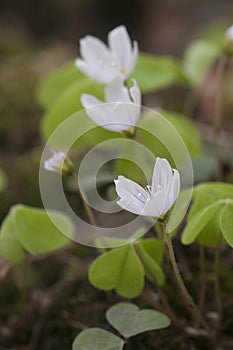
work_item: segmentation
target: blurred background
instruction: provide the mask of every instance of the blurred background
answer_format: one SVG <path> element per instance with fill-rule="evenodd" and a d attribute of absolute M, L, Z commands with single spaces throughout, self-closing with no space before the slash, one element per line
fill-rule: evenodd
<path fill-rule="evenodd" d="M 41 206 L 38 182 L 38 167 L 44 143 L 39 132 L 40 120 L 43 114 L 36 97 L 39 81 L 53 70 L 78 56 L 78 40 L 86 34 L 92 34 L 106 40 L 108 31 L 120 24 L 126 25 L 132 39 L 137 40 L 141 50 L 158 55 L 173 55 L 181 58 L 189 42 L 205 27 L 211 24 L 222 23 L 225 28 L 233 22 L 233 0 L 133 0 L 120 0 L 114 1 L 102 0 L 8 0 L 1 2 L 0 9 L 0 166 L 7 175 L 7 187 L 0 195 L 0 216 L 2 220 L 11 206 L 20 202 L 28 205 Z M 69 348 L 69 344 L 75 332 L 70 334 L 70 326 L 82 329 L 82 324 L 77 324 L 76 315 L 72 315 L 74 305 L 79 301 L 79 311 L 82 315 L 86 313 L 85 305 L 92 305 L 93 313 L 102 311 L 106 306 L 101 304 L 102 293 L 91 288 L 86 280 L 87 269 L 86 264 L 76 277 L 77 284 L 70 289 L 69 280 L 64 283 L 67 294 L 58 296 L 50 315 L 51 321 L 45 332 L 55 335 L 58 329 L 62 338 L 58 341 L 54 338 L 47 338 L 47 343 L 40 347 L 32 342 L 38 339 L 37 332 L 31 337 L 30 322 L 35 323 L 35 331 L 40 333 L 40 327 L 44 320 L 37 316 L 38 306 L 46 305 L 46 295 L 37 290 L 33 295 L 33 302 L 26 308 L 27 294 L 25 286 L 25 277 L 20 270 L 14 270 L 13 278 L 9 280 L 6 289 L 0 291 L 0 301 L 7 300 L 5 309 L 0 306 L 3 319 L 8 321 L 0 329 L 4 334 L 0 334 L 0 350 L 7 349 L 1 343 L 2 338 L 8 346 L 28 343 L 28 339 L 32 339 L 28 349 L 61 349 L 61 340 L 65 350 Z M 189 115 L 198 122 L 204 122 L 207 127 L 200 126 L 202 134 L 208 139 L 209 132 L 208 125 L 212 124 L 215 80 L 213 72 L 202 91 L 198 112 Z M 30 282 L 42 287 L 52 285 L 63 271 L 66 254 L 60 261 L 55 254 L 53 262 L 48 259 L 40 264 L 36 275 L 31 271 L 31 267 L 27 266 Z M 153 105 L 164 105 L 180 112 L 184 104 L 185 88 L 174 86 L 164 91 L 147 96 L 147 103 Z M 233 99 L 229 93 L 226 113 L 228 122 L 224 127 L 229 131 L 232 126 Z M 55 267 L 52 274 L 47 274 L 48 266 L 52 262 Z M 15 303 L 19 293 L 25 305 Z M 54 287 L 52 297 L 62 290 L 62 283 L 58 290 Z M 76 269 L 76 260 L 69 262 L 71 267 Z M 112 295 L 107 295 L 107 301 L 112 303 Z M 78 299 L 67 298 L 77 293 Z M 22 319 L 14 312 L 25 315 Z M 16 277 L 17 286 L 11 281 Z M 63 325 L 69 320 L 69 328 Z M 79 279 L 86 282 L 79 285 Z M 86 288 L 89 288 L 87 301 Z M 97 294 L 99 302 L 95 303 Z M 230 69 L 233 75 L 233 64 Z M 69 303 L 69 312 L 66 308 Z M 83 262 L 78 261 L 82 267 Z M 210 180 L 212 175 L 208 173 Z"/>

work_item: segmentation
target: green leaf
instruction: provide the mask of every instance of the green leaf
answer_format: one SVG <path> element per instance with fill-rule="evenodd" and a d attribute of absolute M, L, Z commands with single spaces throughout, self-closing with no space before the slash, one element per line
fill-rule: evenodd
<path fill-rule="evenodd" d="M 222 203 L 222 208 L 229 200 L 233 200 L 233 185 L 219 182 L 212 182 L 208 183 L 203 183 L 195 187 L 193 193 L 193 204 L 189 212 L 187 225 L 185 230 L 190 231 L 191 225 L 195 224 L 195 220 L 202 216 L 205 211 L 210 207 L 214 209 L 215 205 L 218 206 L 217 202 L 218 203 Z M 198 242 L 204 245 L 209 246 L 214 246 L 219 243 L 220 225 L 221 207 L 220 210 L 216 212 L 204 226 L 198 229 L 197 235 L 193 230 L 192 236 L 195 235 Z M 186 233 L 183 233 L 182 240 L 184 239 L 186 242 Z M 184 243 L 187 244 L 192 243 L 188 237 L 188 243 Z"/>
<path fill-rule="evenodd" d="M 82 72 L 75 66 L 74 62 L 71 62 L 59 68 L 47 76 L 42 79 L 39 85 L 37 93 L 39 103 L 45 108 L 47 108 L 50 106 L 63 94 L 67 87 L 68 87 L 74 83 L 84 79 L 88 80 Z"/>
<path fill-rule="evenodd" d="M 47 140 L 49 137 L 58 126 L 69 117 L 75 113 L 83 110 L 80 100 L 80 98 L 83 93 L 92 94 L 98 98 L 103 99 L 103 92 L 104 88 L 99 84 L 95 83 L 88 79 L 82 79 L 82 80 L 75 82 L 68 87 L 60 96 L 56 103 L 49 108 L 46 112 L 42 119 L 41 126 L 41 132 L 44 139 Z M 77 120 L 78 123 L 90 123 L 90 119 L 86 115 L 84 112 L 80 114 L 80 120 Z M 91 124 L 95 125 L 92 121 Z"/>
<path fill-rule="evenodd" d="M 202 145 L 200 133 L 195 125 L 190 119 L 183 115 L 179 113 L 172 111 L 160 110 L 159 112 L 174 126 L 182 138 L 191 156 L 197 156 L 202 154 Z M 192 137 L 189 137 L 191 133 Z"/>
<path fill-rule="evenodd" d="M 126 245 L 121 247 L 115 248 L 108 252 L 103 254 L 94 261 L 90 268 L 89 273 L 89 280 L 92 285 L 99 289 L 104 290 L 108 290 L 115 289 L 118 294 L 124 297 L 131 298 L 137 297 L 141 293 L 144 286 L 144 270 L 142 265 L 133 247 L 129 245 Z"/>
<path fill-rule="evenodd" d="M 208 183 L 203 183 L 199 185 L 194 187 L 193 196 L 193 200 L 194 200 L 193 204 L 189 213 L 189 218 L 191 219 L 196 213 L 215 202 L 221 199 L 233 199 L 233 185 L 219 182 L 210 182 Z"/>
<path fill-rule="evenodd" d="M 156 56 L 150 54 L 140 53 L 136 67 L 132 74 L 132 78 L 136 79 L 142 92 L 143 93 L 147 93 L 165 88 L 177 82 L 184 84 L 186 83 L 186 81 L 181 68 L 178 62 L 175 58 L 167 57 Z"/>
<path fill-rule="evenodd" d="M 185 244 L 189 244 L 193 242 L 195 240 L 202 230 L 218 212 L 224 205 L 224 201 L 220 200 L 215 203 L 208 206 L 204 209 L 199 212 L 189 221 L 188 222 L 183 232 L 182 237 L 182 243 Z"/>
<path fill-rule="evenodd" d="M 136 135 L 136 140 L 143 143 L 154 155 L 166 158 L 171 162 L 173 161 L 168 148 L 179 152 L 181 146 L 183 148 L 183 141 L 191 155 L 199 155 L 202 151 L 202 147 L 198 130 L 190 120 L 184 116 L 178 113 L 163 110 L 159 110 L 159 114 L 148 112 L 144 113 L 139 121 L 139 128 Z M 194 136 L 191 139 L 190 133 Z M 159 138 L 155 136 L 153 136 L 158 134 Z"/>
<path fill-rule="evenodd" d="M 135 247 L 138 255 L 144 267 L 147 278 L 152 281 L 156 281 L 156 283 L 160 286 L 164 284 L 165 278 L 164 274 L 161 268 L 155 259 L 152 258 L 152 257 L 146 250 L 141 243 L 140 241 Z"/>
<path fill-rule="evenodd" d="M 220 218 L 220 226 L 223 236 L 228 244 L 232 247 L 233 247 L 233 201 L 226 203 L 226 205 L 222 211 Z"/>
<path fill-rule="evenodd" d="M 51 252 L 60 248 L 66 245 L 70 241 L 64 234 L 60 232 L 58 228 L 54 225 L 45 211 L 41 209 L 20 205 L 15 212 L 14 219 L 18 237 L 22 245 L 26 250 L 32 254 L 38 254 Z M 50 211 L 50 214 L 53 218 L 68 236 L 72 236 L 73 228 L 72 224 L 67 217 L 63 214 L 58 212 L 54 212 Z"/>
<path fill-rule="evenodd" d="M 204 78 L 211 66 L 220 54 L 222 49 L 222 47 L 216 42 L 212 42 L 207 40 L 199 39 L 192 42 L 187 48 L 184 54 L 184 71 L 187 77 L 192 85 L 196 86 L 202 82 Z"/>
<path fill-rule="evenodd" d="M 106 314 L 106 318 L 112 326 L 126 338 L 129 338 L 138 334 L 148 331 L 157 330 L 165 328 L 170 325 L 170 321 L 168 317 L 162 313 L 154 310 L 146 309 L 140 310 L 136 305 L 129 303 L 118 303 L 109 309 Z"/>
<path fill-rule="evenodd" d="M 5 218 L 2 224 L 0 234 L 0 251 L 4 258 L 14 264 L 18 263 L 19 262 L 24 259 L 25 253 L 25 252 L 21 244 L 17 235 L 17 229 L 15 223 L 15 213 L 17 210 L 18 206 L 14 206 Z"/>
<path fill-rule="evenodd" d="M 75 339 L 72 345 L 72 350 L 122 350 L 124 345 L 124 341 L 120 338 L 116 336 L 111 333 L 99 328 L 91 328 L 81 332 Z"/>
<path fill-rule="evenodd" d="M 146 239 L 142 239 L 137 243 L 141 246 L 142 246 L 145 251 L 159 264 L 161 264 L 163 259 L 164 253 L 164 246 L 160 239 L 152 238 L 148 238 Z"/>
<path fill-rule="evenodd" d="M 7 186 L 7 178 L 4 172 L 0 169 L 0 192 L 2 192 Z"/>
<path fill-rule="evenodd" d="M 220 233 L 219 220 L 221 213 L 222 210 L 220 209 L 217 213 L 200 232 L 197 237 L 197 242 L 203 245 L 210 247 L 212 247 L 216 246 L 219 242 L 220 237 Z"/>

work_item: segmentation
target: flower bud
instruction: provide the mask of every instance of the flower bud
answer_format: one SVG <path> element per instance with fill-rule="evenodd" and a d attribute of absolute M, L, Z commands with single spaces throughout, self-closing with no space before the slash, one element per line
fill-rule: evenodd
<path fill-rule="evenodd" d="M 44 162 L 44 167 L 46 170 L 56 172 L 63 175 L 70 175 L 72 174 L 74 170 L 74 166 L 72 162 L 69 158 L 64 152 L 60 151 L 56 152 L 54 152 L 54 154 L 48 159 Z"/>

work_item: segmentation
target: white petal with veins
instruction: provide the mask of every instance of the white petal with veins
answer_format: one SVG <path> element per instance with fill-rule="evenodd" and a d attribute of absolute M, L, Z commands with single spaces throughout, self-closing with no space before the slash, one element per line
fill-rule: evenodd
<path fill-rule="evenodd" d="M 156 217 L 161 217 L 169 211 L 175 202 L 180 192 L 180 176 L 178 171 L 172 168 L 166 159 L 162 159 L 158 157 L 156 160 L 152 178 L 152 186 L 148 185 L 145 190 L 139 185 L 131 180 L 119 175 L 118 180 L 115 180 L 116 187 L 116 191 L 120 199 L 117 203 L 123 208 L 138 215 L 142 215 Z"/>

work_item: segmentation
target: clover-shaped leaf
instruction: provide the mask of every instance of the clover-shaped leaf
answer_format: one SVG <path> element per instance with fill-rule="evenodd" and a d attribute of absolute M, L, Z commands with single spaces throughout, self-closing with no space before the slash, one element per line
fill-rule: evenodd
<path fill-rule="evenodd" d="M 78 334 L 78 335 L 75 339 L 72 345 L 72 350 L 122 350 L 124 345 L 124 341 L 120 338 L 116 336 L 111 333 L 99 328 L 92 328 L 85 330 Z"/>
<path fill-rule="evenodd" d="M 137 255 L 134 249 L 131 245 L 126 245 L 121 247 L 115 248 L 108 252 L 103 254 L 94 261 L 90 268 L 89 273 L 89 279 L 92 285 L 102 290 L 108 290 L 115 289 L 118 294 L 125 297 L 129 298 L 133 298 L 141 294 L 144 284 L 144 270 L 142 264 Z"/>
<path fill-rule="evenodd" d="M 220 226 L 223 236 L 228 244 L 232 247 L 233 247 L 233 202 L 228 202 L 222 211 L 220 217 Z"/>
<path fill-rule="evenodd" d="M 15 213 L 15 226 L 16 224 L 18 238 L 25 249 L 32 254 L 47 253 L 53 251 L 62 247 L 69 242 L 68 238 L 61 232 L 59 230 L 51 220 L 46 211 L 42 209 L 36 208 L 20 205 Z M 51 211 L 50 214 L 57 223 L 62 227 L 64 231 L 66 230 L 68 236 L 71 236 L 73 228 L 71 223 L 69 219 L 63 214 L 55 211 Z"/>
<path fill-rule="evenodd" d="M 174 58 L 168 57 L 162 57 L 144 53 L 141 52 L 139 55 L 137 64 L 133 73 L 133 78 L 136 79 L 142 92 L 146 93 L 163 89 L 175 83 L 187 84 L 187 82 L 180 65 L 178 61 Z"/>
<path fill-rule="evenodd" d="M 205 226 L 215 217 L 219 210 L 223 208 L 224 204 L 224 202 L 220 200 L 215 203 L 206 207 L 206 208 L 197 213 L 188 223 L 188 224 L 185 228 L 182 235 L 182 243 L 185 244 L 189 244 L 193 242 L 197 237 Z"/>
<path fill-rule="evenodd" d="M 55 225 L 50 218 L 51 216 L 62 230 L 64 233 L 65 231 L 70 238 L 72 236 L 73 226 L 69 218 L 62 213 L 53 211 L 50 211 L 50 217 L 48 215 L 45 210 L 37 208 L 21 205 L 15 205 L 10 211 L 2 223 L 0 235 L 0 250 L 3 256 L 12 263 L 16 263 L 23 259 L 26 251 L 32 254 L 39 254 L 51 252 L 60 248 L 67 244 L 69 240 Z"/>
<path fill-rule="evenodd" d="M 47 76 L 42 79 L 39 85 L 37 93 L 38 99 L 40 103 L 43 107 L 47 108 L 53 104 L 62 94 L 67 88 L 75 82 L 82 80 L 90 80 L 80 71 L 76 67 L 73 61 L 69 63 L 64 65 L 60 67 Z"/>
<path fill-rule="evenodd" d="M 232 246 L 232 241 L 230 227 L 233 216 L 232 210 L 233 196 L 233 185 L 222 183 L 206 183 L 199 185 L 194 188 L 194 193 L 193 197 L 194 201 L 188 216 L 188 221 L 182 235 L 182 244 L 189 244 L 196 240 L 200 243 L 207 246 L 215 246 L 219 241 L 221 232 L 228 245 Z"/>
<path fill-rule="evenodd" d="M 11 263 L 15 264 L 19 262 L 24 259 L 25 253 L 25 252 L 21 243 L 17 235 L 17 229 L 15 225 L 14 214 L 15 211 L 17 207 L 15 207 L 17 206 L 13 207 L 5 218 L 2 224 L 0 234 L 0 251 L 4 258 L 11 262 Z"/>
<path fill-rule="evenodd" d="M 138 334 L 148 331 L 157 330 L 165 328 L 170 325 L 170 321 L 168 317 L 162 313 L 154 310 L 148 309 L 139 310 L 139 309 L 136 305 L 129 303 L 119 303 L 107 310 L 106 317 L 110 324 L 121 334 L 126 338 L 129 338 Z"/>

